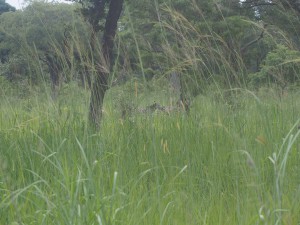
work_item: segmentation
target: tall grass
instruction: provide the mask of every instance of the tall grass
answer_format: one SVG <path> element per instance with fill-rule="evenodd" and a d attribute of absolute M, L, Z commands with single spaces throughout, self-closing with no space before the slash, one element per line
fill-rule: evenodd
<path fill-rule="evenodd" d="M 299 219 L 299 199 L 298 166 L 299 158 L 296 125 L 298 114 L 293 108 L 297 108 L 299 101 L 292 101 L 300 94 L 294 93 L 283 101 L 278 100 L 276 96 L 264 94 L 255 97 L 248 92 L 242 91 L 233 103 L 227 99 L 212 97 L 214 93 L 197 97 L 193 105 L 190 116 L 179 113 L 170 114 L 134 115 L 124 120 L 107 105 L 101 133 L 90 133 L 86 128 L 86 105 L 75 103 L 71 99 L 63 104 L 61 109 L 50 104 L 41 105 L 39 97 L 30 103 L 31 110 L 22 104 L 1 106 L 1 204 L 1 224 L 83 224 L 280 224 L 296 224 Z M 82 96 L 82 102 L 87 99 Z"/>
<path fill-rule="evenodd" d="M 170 47 L 165 32 L 162 46 L 166 63 L 162 76 L 145 84 L 145 80 L 134 79 L 126 84 L 111 88 L 107 93 L 104 109 L 104 116 L 100 132 L 90 131 L 87 121 L 89 91 L 80 87 L 74 81 L 62 86 L 57 99 L 53 100 L 49 91 L 43 92 L 32 89 L 27 98 L 21 98 L 6 83 L 1 90 L 0 121 L 0 224 L 146 224 L 229 224 L 296 224 L 300 221 L 299 162 L 299 92 L 295 91 L 279 97 L 273 89 L 261 89 L 254 92 L 244 88 L 243 65 L 238 55 L 235 68 L 226 56 L 226 49 L 222 44 L 216 47 L 215 42 L 222 43 L 222 38 L 211 32 L 209 36 L 204 35 L 188 21 L 170 7 L 164 7 L 163 11 L 171 16 L 172 20 L 160 23 L 162 33 L 166 29 L 173 31 L 183 47 L 177 51 Z M 135 112 L 125 118 L 121 116 L 121 101 L 125 100 L 135 108 L 149 105 L 156 101 L 167 106 L 173 94 L 165 84 L 167 75 L 176 69 L 187 79 L 186 84 L 196 84 L 198 96 L 193 98 L 190 114 L 178 111 L 167 114 L 158 112 L 146 114 Z M 133 32 L 135 46 L 138 52 L 138 61 L 145 79 L 143 59 L 138 34 Z M 208 70 L 210 59 L 222 75 L 220 84 L 213 72 Z M 116 63 L 113 73 L 117 75 L 120 69 Z M 241 76 L 234 85 L 231 78 Z M 82 62 L 93 68 L 92 62 Z M 223 89 L 223 78 L 227 88 Z M 83 51 L 78 54 L 89 55 Z"/>

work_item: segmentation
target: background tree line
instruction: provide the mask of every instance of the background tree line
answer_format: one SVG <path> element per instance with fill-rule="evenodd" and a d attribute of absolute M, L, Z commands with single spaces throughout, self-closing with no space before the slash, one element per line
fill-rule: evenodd
<path fill-rule="evenodd" d="M 225 88 L 244 87 L 255 89 L 266 85 L 278 88 L 282 93 L 289 88 L 297 86 L 299 82 L 299 52 L 300 4 L 294 0 L 273 1 L 265 0 L 221 0 L 217 2 L 212 0 L 196 0 L 188 1 L 180 0 L 164 1 L 160 0 L 150 1 L 133 0 L 129 1 L 89 0 L 79 1 L 73 4 L 65 4 L 38 2 L 32 1 L 26 8 L 17 11 L 2 0 L 0 4 L 0 76 L 22 90 L 45 82 L 51 86 L 52 94 L 55 99 L 62 84 L 75 80 L 79 85 L 92 90 L 90 116 L 95 123 L 101 119 L 101 110 L 106 90 L 113 85 L 121 85 L 134 79 L 149 88 L 148 82 L 154 80 L 160 81 L 167 80 L 175 74 L 180 80 L 180 88 L 178 97 L 187 108 L 191 99 L 210 88 L 213 83 Z M 161 82 L 162 88 L 166 88 L 165 83 Z M 116 32 L 116 39 L 112 38 Z M 117 10 L 110 11 L 111 7 Z"/>

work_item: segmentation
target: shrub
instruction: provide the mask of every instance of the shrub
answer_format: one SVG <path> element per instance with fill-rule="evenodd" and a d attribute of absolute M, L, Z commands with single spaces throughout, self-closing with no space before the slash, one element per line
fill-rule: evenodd
<path fill-rule="evenodd" d="M 300 54 L 298 51 L 294 51 L 283 45 L 277 45 L 276 49 L 268 53 L 263 63 L 259 72 L 250 75 L 251 79 L 251 83 L 257 86 L 268 84 L 275 84 L 279 86 L 282 90 L 291 85 L 297 84 L 300 80 L 299 72 L 300 70 L 300 66 L 299 62 Z"/>

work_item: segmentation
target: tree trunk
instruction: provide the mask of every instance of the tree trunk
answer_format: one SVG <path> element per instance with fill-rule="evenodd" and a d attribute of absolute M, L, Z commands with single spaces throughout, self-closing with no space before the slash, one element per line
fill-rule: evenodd
<path fill-rule="evenodd" d="M 96 75 L 95 79 L 92 85 L 91 94 L 90 104 L 89 115 L 89 120 L 91 124 L 94 128 L 99 129 L 100 127 L 101 120 L 102 116 L 102 108 L 105 95 L 106 91 L 108 88 L 107 80 L 108 74 L 101 72 L 102 73 Z"/>
<path fill-rule="evenodd" d="M 53 55 L 50 54 L 52 53 L 46 53 L 45 55 L 46 59 L 45 62 L 47 63 L 50 75 L 51 83 L 51 91 L 52 91 L 51 95 L 53 100 L 55 100 L 57 97 L 59 89 L 60 83 L 59 67 L 59 65 L 57 61 Z"/>
<path fill-rule="evenodd" d="M 112 58 L 113 52 L 114 40 L 117 29 L 117 23 L 120 17 L 123 5 L 124 0 L 110 0 L 109 10 L 106 19 L 103 37 L 102 44 L 102 57 L 99 57 L 101 61 L 101 65 L 97 66 L 97 70 L 95 79 L 92 86 L 91 92 L 91 96 L 89 114 L 89 120 L 92 126 L 99 130 L 102 116 L 102 109 L 104 97 L 106 92 L 108 88 L 108 80 L 111 67 L 112 63 Z"/>
<path fill-rule="evenodd" d="M 190 108 L 190 103 L 188 99 L 188 92 L 187 85 L 184 80 L 184 77 L 181 75 L 179 75 L 179 79 L 180 95 L 179 100 L 177 102 L 177 107 L 179 107 L 183 109 L 187 114 L 189 114 Z"/>

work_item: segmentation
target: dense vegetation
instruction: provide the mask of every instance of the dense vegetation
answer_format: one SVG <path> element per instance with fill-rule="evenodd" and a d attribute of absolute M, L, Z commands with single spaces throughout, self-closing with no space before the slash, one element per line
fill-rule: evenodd
<path fill-rule="evenodd" d="M 123 5 L 120 18 L 116 17 L 118 26 L 116 36 L 106 41 L 108 16 L 111 0 L 84 0 L 69 4 L 32 1 L 23 10 L 16 10 L 5 2 L 0 1 L 0 224 L 209 224 L 299 224 L 300 218 L 299 159 L 299 112 L 300 108 L 299 75 L 300 44 L 299 40 L 300 18 L 300 4 L 293 0 L 246 0 L 241 2 L 237 0 L 186 0 L 118 1 Z M 94 91 L 98 88 L 97 79 L 104 75 L 106 80 L 100 79 L 104 103 L 97 108 L 103 115 L 100 130 L 95 130 L 89 117 Z"/>

